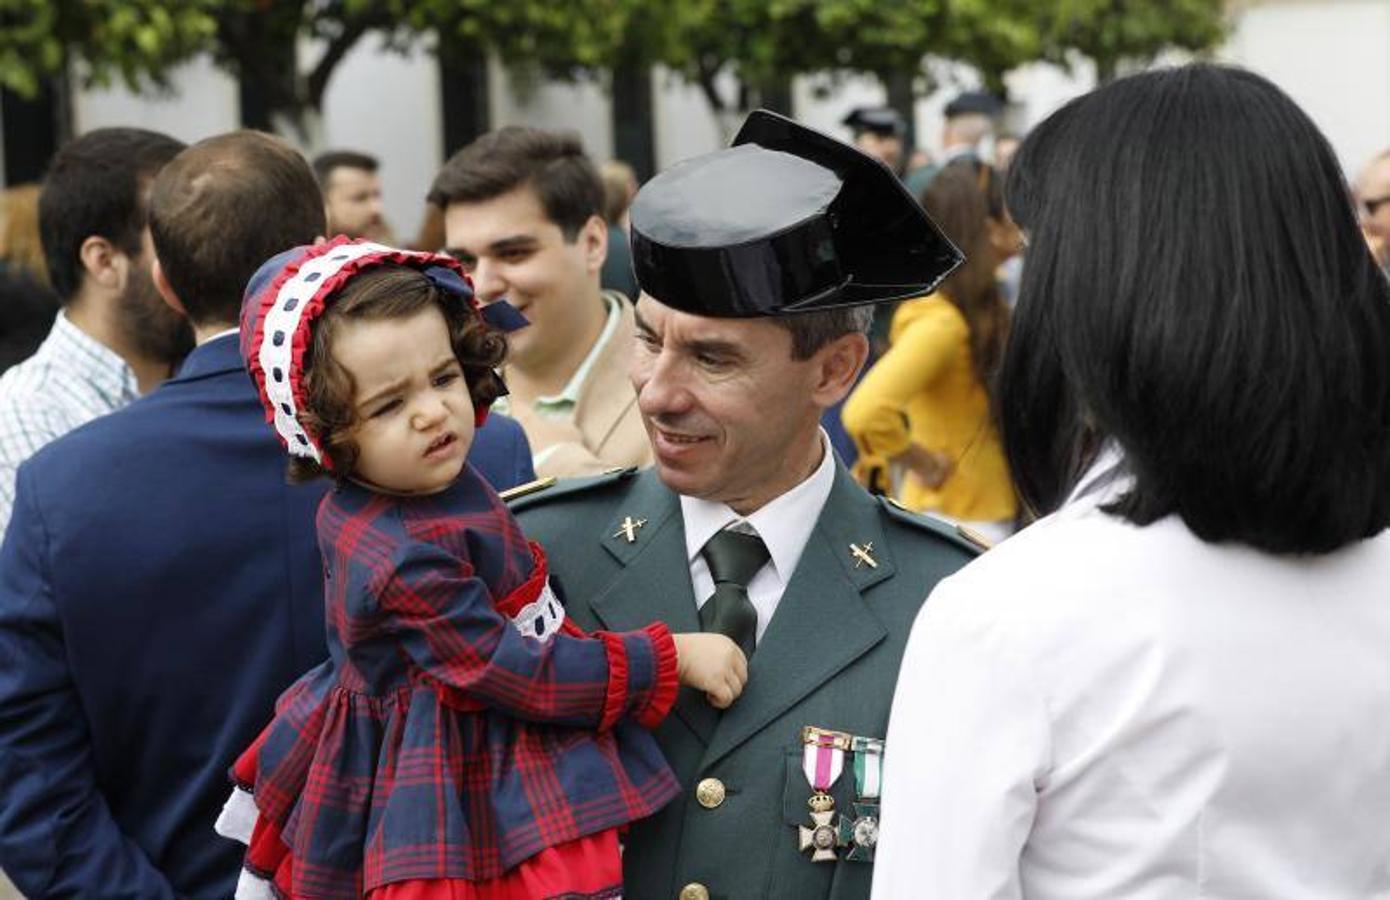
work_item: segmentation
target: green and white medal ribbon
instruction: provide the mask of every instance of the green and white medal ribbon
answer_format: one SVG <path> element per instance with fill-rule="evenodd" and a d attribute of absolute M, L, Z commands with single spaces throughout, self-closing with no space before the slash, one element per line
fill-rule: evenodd
<path fill-rule="evenodd" d="M 878 835 L 879 803 L 884 744 L 882 740 L 855 736 L 851 743 L 856 786 L 856 800 L 853 804 L 854 816 L 840 815 L 837 833 L 840 843 L 850 848 L 845 859 L 857 862 L 872 862 Z"/>

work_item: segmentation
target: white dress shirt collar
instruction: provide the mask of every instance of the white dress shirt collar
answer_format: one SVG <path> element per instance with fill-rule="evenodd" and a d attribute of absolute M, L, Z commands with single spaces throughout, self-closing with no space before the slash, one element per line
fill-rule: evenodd
<path fill-rule="evenodd" d="M 780 581 L 785 585 L 791 578 L 833 486 L 835 471 L 834 454 L 830 451 L 828 437 L 821 431 L 822 459 L 815 471 L 802 482 L 746 517 L 741 516 L 725 504 L 681 495 L 680 500 L 684 522 L 688 559 L 693 564 L 706 542 L 717 532 L 733 525 L 745 523 L 763 540 Z"/>
<path fill-rule="evenodd" d="M 1077 512 L 1090 510 L 1116 500 L 1133 487 L 1135 482 L 1133 475 L 1125 468 L 1123 450 L 1112 437 L 1102 444 L 1088 468 L 1078 479 L 1062 506 L 1071 508 Z"/>

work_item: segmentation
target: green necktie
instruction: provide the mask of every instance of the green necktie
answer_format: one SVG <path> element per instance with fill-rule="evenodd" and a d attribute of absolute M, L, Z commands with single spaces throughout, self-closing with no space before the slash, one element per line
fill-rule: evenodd
<path fill-rule="evenodd" d="M 723 530 L 714 535 L 701 550 L 715 585 L 715 591 L 699 610 L 702 631 L 723 633 L 736 643 L 749 658 L 753 655 L 756 637 L 757 613 L 749 598 L 747 584 L 769 559 L 769 553 L 761 538 L 756 535 L 728 530 Z"/>

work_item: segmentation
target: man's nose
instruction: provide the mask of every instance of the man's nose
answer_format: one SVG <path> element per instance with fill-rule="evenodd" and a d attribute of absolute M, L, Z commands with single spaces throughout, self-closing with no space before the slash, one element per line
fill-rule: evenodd
<path fill-rule="evenodd" d="M 670 355 L 664 353 L 653 355 L 638 349 L 639 356 L 632 368 L 632 381 L 638 394 L 639 410 L 646 416 L 678 414 L 689 410 L 693 402 L 678 362 Z"/>
<path fill-rule="evenodd" d="M 506 291 L 507 285 L 500 275 L 498 267 L 486 259 L 478 259 L 473 268 L 471 274 L 479 302 L 486 304 L 502 297 Z"/>

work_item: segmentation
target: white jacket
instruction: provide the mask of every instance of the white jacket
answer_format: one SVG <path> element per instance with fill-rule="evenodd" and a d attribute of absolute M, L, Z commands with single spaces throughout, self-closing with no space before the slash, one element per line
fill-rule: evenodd
<path fill-rule="evenodd" d="M 920 612 L 906 650 L 888 733 L 874 898 L 1085 900 L 1092 898 L 1298 898 L 1330 900 L 1390 897 L 1390 532 L 1322 557 L 1276 557 L 1241 546 L 1204 544 L 1174 516 L 1140 529 L 1096 508 L 1119 487 L 1079 499 L 1007 541 L 938 586 Z"/>

